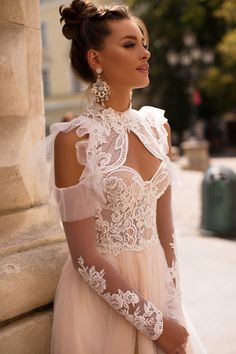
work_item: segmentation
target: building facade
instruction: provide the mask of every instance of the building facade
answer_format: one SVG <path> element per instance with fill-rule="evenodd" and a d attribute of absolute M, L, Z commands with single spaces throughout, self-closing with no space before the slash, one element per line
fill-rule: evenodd
<path fill-rule="evenodd" d="M 70 45 L 70 41 L 65 38 L 62 33 L 62 24 L 60 24 L 60 19 L 59 8 L 61 4 L 69 4 L 60 0 L 40 0 L 41 23 L 42 45 L 42 70 L 45 105 L 46 126 L 48 126 L 55 122 L 62 120 L 64 116 L 67 112 L 72 112 L 75 116 L 78 115 L 82 108 L 81 95 L 81 90 L 84 89 L 83 84 L 76 78 L 71 69 L 69 55 Z"/>

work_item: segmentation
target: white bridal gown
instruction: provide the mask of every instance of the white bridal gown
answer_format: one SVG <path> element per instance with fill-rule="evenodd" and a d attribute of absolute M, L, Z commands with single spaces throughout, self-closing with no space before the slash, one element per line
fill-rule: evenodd
<path fill-rule="evenodd" d="M 73 249 L 62 271 L 55 296 L 51 348 L 51 354 L 163 354 L 154 341 L 160 335 L 163 325 L 163 316 L 177 320 L 186 327 L 190 335 L 188 341 L 186 354 L 204 354 L 205 352 L 193 328 L 183 312 L 181 301 L 174 235 L 168 243 L 161 239 L 157 232 L 158 202 L 170 186 L 173 175 L 173 167 L 167 155 L 168 151 L 167 132 L 164 125 L 167 120 L 164 116 L 164 111 L 153 107 L 145 106 L 138 111 L 131 108 L 122 113 L 94 104 L 78 117 L 67 123 L 54 124 L 51 135 L 47 138 L 53 173 L 54 140 L 59 132 L 67 133 L 73 131 L 80 137 L 87 136 L 75 144 L 76 155 L 79 163 L 85 166 L 78 184 L 65 188 L 53 187 L 53 192 L 65 229 L 73 238 Z M 145 181 L 140 173 L 128 164 L 130 135 L 135 135 L 145 147 L 147 152 L 154 156 L 158 166 L 151 179 Z M 165 255 L 166 250 L 173 253 L 173 261 L 168 265 Z"/>

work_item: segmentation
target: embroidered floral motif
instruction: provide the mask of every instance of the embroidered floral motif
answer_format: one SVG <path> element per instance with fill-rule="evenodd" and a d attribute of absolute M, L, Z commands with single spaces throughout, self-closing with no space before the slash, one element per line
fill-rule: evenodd
<path fill-rule="evenodd" d="M 178 319 L 179 315 L 181 300 L 181 294 L 180 283 L 178 267 L 177 258 L 177 248 L 175 239 L 175 235 L 173 233 L 172 237 L 173 241 L 168 245 L 173 249 L 174 256 L 173 254 L 173 259 L 171 267 L 167 268 L 169 272 L 167 280 L 168 295 L 167 306 L 168 304 L 168 309 L 167 313 L 168 317 L 175 319 Z"/>
<path fill-rule="evenodd" d="M 150 301 L 146 301 L 133 291 L 129 290 L 123 291 L 121 289 L 117 289 L 117 293 L 105 292 L 106 286 L 105 274 L 104 270 L 98 271 L 97 272 L 94 266 L 91 267 L 85 266 L 83 258 L 80 256 L 78 259 L 78 271 L 91 288 L 104 298 L 107 303 L 113 307 L 116 311 L 122 315 L 141 332 L 154 340 L 159 337 L 163 330 L 163 315 Z"/>
<path fill-rule="evenodd" d="M 143 181 L 139 175 L 134 170 L 128 169 L 124 166 L 109 174 L 104 177 L 104 191 L 106 202 L 102 207 L 102 210 L 96 221 L 97 233 L 97 243 L 99 251 L 103 254 L 109 253 L 117 255 L 125 251 L 139 251 L 150 247 L 159 242 L 156 230 L 156 201 L 164 192 L 169 184 L 169 177 L 168 172 L 163 164 L 155 177 L 147 183 Z"/>
<path fill-rule="evenodd" d="M 88 267 L 84 265 L 84 261 L 82 257 L 80 256 L 78 259 L 78 270 L 81 275 L 83 278 L 89 285 L 94 290 L 100 295 L 105 291 L 106 287 L 106 283 L 104 277 L 104 270 L 99 271 L 101 272 L 96 271 L 94 266 L 93 266 L 89 269 Z"/>
<path fill-rule="evenodd" d="M 167 307 L 166 316 L 173 319 L 177 320 L 180 318 L 181 304 L 181 293 L 180 289 L 179 280 L 177 277 L 176 281 L 176 285 L 174 285 L 171 275 L 170 274 L 167 280 L 167 286 L 166 284 L 167 290 L 167 296 L 166 303 Z"/>

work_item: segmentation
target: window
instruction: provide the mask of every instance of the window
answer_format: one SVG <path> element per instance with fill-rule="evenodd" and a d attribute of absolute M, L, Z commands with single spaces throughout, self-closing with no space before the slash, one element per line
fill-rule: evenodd
<path fill-rule="evenodd" d="M 42 23 L 41 21 L 41 34 L 42 42 L 42 46 L 44 49 L 48 48 L 48 26 L 47 22 L 43 21 Z"/>
<path fill-rule="evenodd" d="M 49 70 L 44 68 L 42 71 L 43 82 L 44 96 L 46 97 L 50 96 L 50 85 Z"/>
<path fill-rule="evenodd" d="M 77 78 L 73 72 L 71 72 L 71 78 L 72 88 L 72 92 L 76 93 L 77 92 L 81 91 L 82 87 L 82 85 L 81 81 Z"/>

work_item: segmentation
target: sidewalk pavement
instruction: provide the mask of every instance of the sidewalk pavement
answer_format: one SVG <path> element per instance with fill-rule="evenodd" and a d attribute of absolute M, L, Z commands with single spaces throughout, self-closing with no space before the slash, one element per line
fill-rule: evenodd
<path fill-rule="evenodd" d="M 179 259 L 183 302 L 187 311 L 191 318 L 197 332 L 206 349 L 208 354 L 236 354 L 236 234 L 234 240 L 230 240 L 213 236 L 207 236 L 202 234 L 200 230 L 201 206 L 201 198 L 200 189 L 203 177 L 203 172 L 190 171 L 178 170 L 183 183 L 183 188 L 175 187 L 173 193 L 173 212 Z M 215 158 L 210 161 L 212 165 L 229 167 L 236 172 L 236 158 Z"/>

